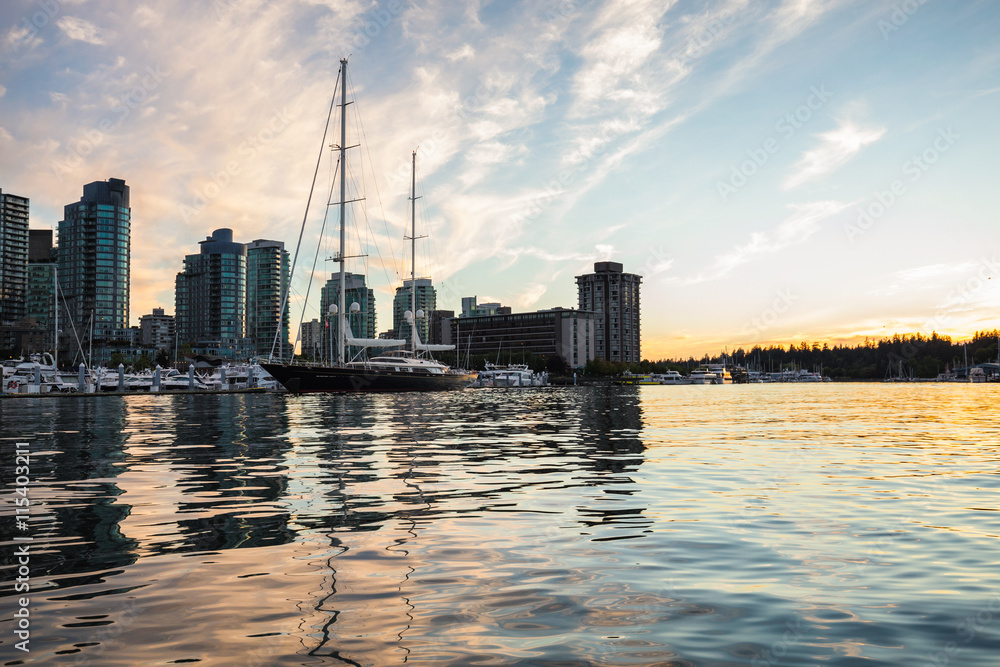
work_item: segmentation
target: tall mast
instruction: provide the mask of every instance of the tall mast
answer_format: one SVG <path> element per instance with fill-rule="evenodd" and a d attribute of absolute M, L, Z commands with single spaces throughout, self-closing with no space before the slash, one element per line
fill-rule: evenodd
<path fill-rule="evenodd" d="M 411 235 L 403 238 L 411 241 L 411 311 L 412 316 L 411 325 L 411 345 L 413 353 L 417 355 L 416 340 L 416 329 L 417 321 L 415 267 L 415 241 L 423 236 L 417 237 L 415 231 L 415 203 L 418 198 L 415 192 L 415 178 L 416 148 L 412 153 L 411 186 Z"/>
<path fill-rule="evenodd" d="M 340 268 L 339 273 L 339 288 L 337 322 L 337 365 L 343 365 L 346 329 L 345 322 L 345 250 L 346 176 L 347 167 L 346 156 L 346 116 L 347 58 L 342 58 L 341 63 L 341 125 L 340 158 L 340 232 L 339 255 Z"/>
<path fill-rule="evenodd" d="M 415 242 L 416 238 L 415 229 L 415 204 L 416 200 L 415 189 L 415 169 L 416 149 L 412 153 L 411 182 L 411 292 L 411 311 L 413 318 L 411 325 L 411 344 L 414 354 L 417 354 L 416 345 L 416 322 L 417 318 L 416 301 L 415 264 Z"/>

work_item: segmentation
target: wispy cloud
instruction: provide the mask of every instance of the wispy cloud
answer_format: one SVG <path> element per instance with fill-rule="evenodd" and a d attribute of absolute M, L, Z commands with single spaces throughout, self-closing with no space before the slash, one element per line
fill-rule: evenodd
<path fill-rule="evenodd" d="M 894 277 L 900 280 L 909 282 L 916 281 L 922 282 L 930 280 L 937 281 L 940 277 L 948 275 L 965 273 L 976 266 L 975 262 L 962 261 L 964 262 L 946 263 L 939 263 L 906 269 L 893 273 Z"/>
<path fill-rule="evenodd" d="M 37 30 L 32 30 L 31 26 L 27 26 L 23 24 L 14 25 L 7 33 L 6 38 L 6 45 L 7 49 L 17 54 L 22 54 L 32 50 L 42 44 L 43 40 L 37 35 Z"/>
<path fill-rule="evenodd" d="M 915 291 L 940 290 L 942 285 L 942 280 L 951 277 L 952 281 L 957 276 L 964 274 L 975 268 L 976 263 L 967 261 L 948 263 L 938 263 L 899 270 L 892 274 L 891 280 L 883 291 L 888 297 L 902 293 L 914 293 Z"/>
<path fill-rule="evenodd" d="M 818 231 L 844 204 L 816 201 L 786 208 L 789 193 L 872 156 L 864 147 L 885 141 L 887 155 L 907 156 L 925 140 L 904 144 L 914 119 L 940 118 L 975 104 L 985 119 L 999 103 L 988 46 L 972 33 L 950 45 L 948 35 L 923 46 L 951 79 L 891 110 L 881 103 L 890 87 L 918 89 L 934 70 L 913 65 L 917 47 L 896 39 L 879 90 L 865 91 L 871 70 L 853 46 L 880 39 L 873 17 L 885 12 L 852 0 L 708 0 L 698 3 L 640 0 L 451 3 L 443 0 L 407 3 L 361 0 L 231 0 L 122 3 L 118 0 L 58 1 L 58 13 L 32 25 L 34 0 L 20 0 L 21 12 L 0 31 L 1 178 L 5 189 L 31 196 L 33 221 L 52 225 L 86 182 L 114 176 L 130 182 L 135 212 L 133 314 L 173 302 L 172 278 L 184 255 L 217 226 L 232 226 L 238 238 L 296 239 L 339 58 L 350 54 L 354 105 L 366 133 L 350 164 L 354 176 L 364 153 L 368 221 L 386 261 L 371 253 L 366 266 L 384 314 L 406 211 L 411 150 L 418 145 L 418 178 L 429 214 L 423 222 L 437 249 L 419 270 L 518 305 L 540 307 L 573 302 L 572 274 L 596 259 L 614 259 L 662 284 L 706 283 L 739 273 L 773 279 L 791 248 L 804 246 L 827 262 L 834 248 L 812 248 Z M 714 209 L 705 179 L 722 155 L 757 147 L 773 131 L 774 114 L 800 102 L 798 93 L 822 83 L 832 54 L 858 91 L 842 93 L 880 101 L 878 123 L 851 108 L 831 122 L 817 116 L 803 133 L 824 129 L 800 155 L 785 143 L 766 165 L 780 179 L 777 192 L 767 192 L 764 178 L 742 208 Z M 880 266 L 878 298 L 889 281 L 924 298 L 936 278 L 931 263 L 962 263 L 964 249 L 919 247 L 931 224 L 916 211 L 912 231 Z M 988 239 L 989 189 L 976 188 L 947 213 L 964 238 Z M 649 288 L 644 327 L 685 294 Z M 873 263 L 861 243 L 836 259 L 860 277 Z M 905 199 L 908 215 L 929 195 L 949 200 L 929 177 Z M 934 180 L 972 183 L 948 175 L 971 159 L 955 153 L 934 170 Z M 991 154 L 994 138 L 972 124 L 958 130 L 981 137 L 982 156 Z M 996 13 L 978 6 L 955 21 L 996 20 Z M 720 249 L 684 271 L 693 247 Z M 715 286 L 680 291 L 706 302 Z M 899 258 L 928 266 L 884 278 L 904 265 Z M 815 276 L 805 276 L 802 292 L 818 293 Z M 956 67 L 951 51 L 968 55 L 969 67 Z M 705 313 L 686 305 L 680 309 L 704 322 Z M 164 76 L 147 88 L 148 67 Z M 982 157 L 974 174 L 988 173 L 988 158 Z M 71 167 L 55 173 L 52 164 L 70 159 Z M 306 276 L 294 279 L 297 294 L 304 293 Z M 490 271 L 511 266 L 501 282 Z M 648 259 L 651 246 L 671 249 Z M 187 221 L 181 205 L 198 209 Z M 311 219 L 307 240 L 319 229 Z"/>
<path fill-rule="evenodd" d="M 547 291 L 547 286 L 539 283 L 534 283 L 527 286 L 521 293 L 516 296 L 514 305 L 521 309 L 529 309 L 536 305 L 538 302 Z"/>
<path fill-rule="evenodd" d="M 104 32 L 94 24 L 84 19 L 71 16 L 62 16 L 56 22 L 59 28 L 71 39 L 85 42 L 96 45 L 102 45 L 106 43 Z"/>
<path fill-rule="evenodd" d="M 808 181 L 830 173 L 845 164 L 865 147 L 881 139 L 886 134 L 886 128 L 861 128 L 852 122 L 848 121 L 843 123 L 835 130 L 820 134 L 820 144 L 804 153 L 802 157 L 793 167 L 793 173 L 786 178 L 783 185 L 786 190 L 794 188 Z"/>
<path fill-rule="evenodd" d="M 730 251 L 716 257 L 708 269 L 691 278 L 682 280 L 682 284 L 696 284 L 721 279 L 738 267 L 765 255 L 773 254 L 790 247 L 802 244 L 810 237 L 821 229 L 821 222 L 847 208 L 849 204 L 833 201 L 819 201 L 801 205 L 793 204 L 788 206 L 793 210 L 793 214 L 770 232 L 752 232 L 749 242 L 734 248 Z"/>

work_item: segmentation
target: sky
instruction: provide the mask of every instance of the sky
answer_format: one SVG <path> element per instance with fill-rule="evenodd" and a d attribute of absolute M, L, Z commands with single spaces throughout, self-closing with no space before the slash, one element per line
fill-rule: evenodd
<path fill-rule="evenodd" d="M 79 200 L 85 182 L 123 177 L 132 190 L 131 320 L 158 307 L 174 312 L 173 278 L 214 229 L 232 227 L 236 240 L 276 239 L 298 252 L 291 301 L 292 322 L 318 317 L 319 283 L 334 267 L 336 206 L 321 233 L 332 171 L 323 133 L 342 58 L 348 58 L 348 126 L 350 199 L 348 243 L 348 270 L 366 274 L 377 295 L 379 331 L 391 328 L 391 295 L 410 270 L 407 244 L 411 153 L 418 151 L 417 249 L 417 275 L 433 277 L 440 308 L 460 310 L 463 295 L 510 305 L 515 312 L 577 305 L 575 276 L 592 271 L 594 261 L 613 260 L 641 276 L 642 357 L 653 359 L 695 357 L 759 345 L 811 342 L 841 344 L 911 332 L 947 334 L 959 339 L 1000 326 L 1000 248 L 996 156 L 1000 154 L 1000 5 L 990 0 L 803 0 L 690 2 L 659 0 L 493 2 L 301 0 L 164 0 L 145 4 L 123 0 L 6 0 L 0 4 L 0 189 L 31 198 L 31 228 L 56 227 L 65 205 Z M 319 154 L 324 156 L 308 216 L 306 206 Z"/>

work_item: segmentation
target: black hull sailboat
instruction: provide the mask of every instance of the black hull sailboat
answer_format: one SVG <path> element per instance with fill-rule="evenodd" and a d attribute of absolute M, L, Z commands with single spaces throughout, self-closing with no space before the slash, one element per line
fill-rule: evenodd
<path fill-rule="evenodd" d="M 336 316 L 336 363 L 332 365 L 303 365 L 268 362 L 260 365 L 290 392 L 395 392 L 456 390 L 469 386 L 476 378 L 475 374 L 451 369 L 427 356 L 432 351 L 452 350 L 454 346 L 423 344 L 417 332 L 417 320 L 424 317 L 424 312 L 416 308 L 415 248 L 411 252 L 411 308 L 405 316 L 410 326 L 410 350 L 396 349 L 366 360 L 350 361 L 345 360 L 346 348 L 360 349 L 377 348 L 402 348 L 408 341 L 401 339 L 370 339 L 354 337 L 346 320 L 345 297 L 345 207 L 348 202 L 345 181 L 348 148 L 346 130 L 346 115 L 347 59 L 342 59 L 340 75 L 341 95 L 341 144 L 333 146 L 339 151 L 340 203 L 340 252 L 332 259 L 340 264 L 338 303 L 330 306 L 330 313 Z M 416 201 L 416 154 L 414 150 L 411 203 Z M 412 235 L 406 238 L 414 243 L 417 238 L 415 230 L 415 203 L 411 207 Z M 282 300 L 282 311 L 287 305 L 287 288 Z M 351 313 L 359 313 L 358 303 L 351 305 Z M 308 204 L 303 226 L 308 215 Z"/>
<path fill-rule="evenodd" d="M 476 375 L 455 372 L 433 373 L 418 373 L 369 367 L 365 368 L 337 367 L 310 365 L 285 365 L 262 363 L 261 366 L 289 391 L 295 393 L 328 392 L 376 392 L 443 391 L 461 389 L 467 386 L 476 379 Z"/>

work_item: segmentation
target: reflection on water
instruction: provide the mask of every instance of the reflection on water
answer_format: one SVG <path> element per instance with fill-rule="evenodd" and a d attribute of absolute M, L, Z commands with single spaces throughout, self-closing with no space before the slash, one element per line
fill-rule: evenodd
<path fill-rule="evenodd" d="M 762 665 L 839 664 L 990 665 L 1000 646 L 1000 588 L 995 584 L 1000 524 L 996 510 L 998 435 L 994 386 L 766 386 L 652 387 L 466 391 L 447 395 L 309 396 L 249 395 L 10 400 L 1 402 L 4 485 L 13 483 L 11 442 L 29 441 L 32 449 L 32 652 L 14 650 L 14 542 L 4 537 L 0 658 L 5 662 L 125 665 L 195 661 L 209 665 L 430 664 Z M 12 504 L 4 506 L 4 536 L 14 517 Z"/>

